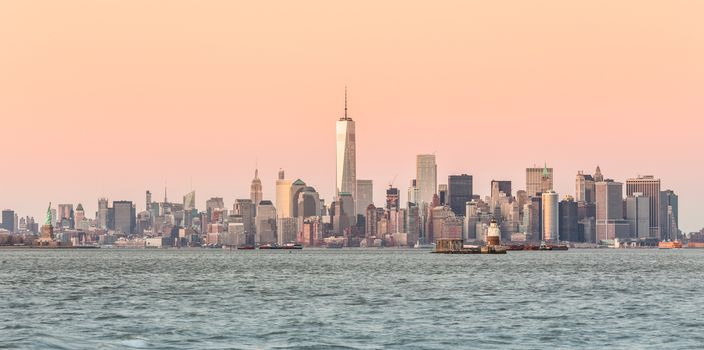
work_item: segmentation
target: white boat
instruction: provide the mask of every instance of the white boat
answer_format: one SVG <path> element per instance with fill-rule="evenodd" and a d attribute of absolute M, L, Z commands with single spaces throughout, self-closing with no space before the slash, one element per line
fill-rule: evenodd
<path fill-rule="evenodd" d="M 433 249 L 435 248 L 435 244 L 433 243 L 428 244 L 424 243 L 421 243 L 419 239 L 412 248 L 419 249 Z"/>

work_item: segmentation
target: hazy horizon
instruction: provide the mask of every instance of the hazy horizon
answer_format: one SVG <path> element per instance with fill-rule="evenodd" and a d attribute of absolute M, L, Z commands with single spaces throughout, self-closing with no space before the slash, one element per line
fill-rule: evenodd
<path fill-rule="evenodd" d="M 696 166 L 704 143 L 697 127 L 704 111 L 704 34 L 701 24 L 704 2 L 591 1 L 582 3 L 558 1 L 448 1 L 425 6 L 401 1 L 337 3 L 323 1 L 238 3 L 225 1 L 92 2 L 88 1 L 0 2 L 0 43 L 5 54 L 0 56 L 0 116 L 2 124 L 3 175 L 0 184 L 0 209 L 8 208 L 42 222 L 47 203 L 82 203 L 89 218 L 97 209 L 98 197 L 132 201 L 143 211 L 145 190 L 151 190 L 155 199 L 160 201 L 167 182 L 171 200 L 179 202 L 193 186 L 200 209 L 209 197 L 222 196 L 229 209 L 236 198 L 249 198 L 249 186 L 257 163 L 265 198 L 274 200 L 274 185 L 279 167 L 284 169 L 288 178 L 300 178 L 317 189 L 329 204 L 335 188 L 335 122 L 343 113 L 344 87 L 348 85 L 350 115 L 357 123 L 357 179 L 374 179 L 375 203 L 381 203 L 386 186 L 393 179 L 405 202 L 409 181 L 415 177 L 415 154 L 436 153 L 439 183 L 447 183 L 447 174 L 473 174 L 475 194 L 489 195 L 491 179 L 512 180 L 514 190 L 525 188 L 525 167 L 548 165 L 555 169 L 555 188 L 561 196 L 574 195 L 577 170 L 593 173 L 598 164 L 606 177 L 622 182 L 637 175 L 653 175 L 662 180 L 662 189 L 674 189 L 680 199 L 680 229 L 687 233 L 704 227 L 696 201 L 704 196 Z"/>

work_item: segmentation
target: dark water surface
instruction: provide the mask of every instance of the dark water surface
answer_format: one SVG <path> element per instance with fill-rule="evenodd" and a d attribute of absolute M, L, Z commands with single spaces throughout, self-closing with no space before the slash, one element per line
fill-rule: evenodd
<path fill-rule="evenodd" d="M 406 349 L 491 348 L 535 349 L 556 348 L 650 348 L 704 349 L 704 250 L 573 250 L 565 252 L 512 252 L 504 256 L 480 255 L 439 255 L 410 250 L 312 250 L 293 251 L 153 250 L 99 250 L 0 250 L 0 348 L 34 349 L 55 348 L 77 349 L 174 348 L 226 349 L 295 348 L 324 349 L 338 348 L 359 349 L 402 348 Z"/>

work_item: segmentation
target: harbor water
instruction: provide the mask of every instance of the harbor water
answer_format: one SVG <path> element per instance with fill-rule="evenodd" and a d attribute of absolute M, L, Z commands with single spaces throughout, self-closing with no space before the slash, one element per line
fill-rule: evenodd
<path fill-rule="evenodd" d="M 454 255 L 430 254 L 428 250 L 369 249 L 305 249 L 301 251 L 234 251 L 211 249 L 153 250 L 40 250 L 0 249 L 0 348 L 19 349 L 186 349 L 299 349 L 450 349 L 454 348 L 517 349 L 574 348 L 701 349 L 704 344 L 704 250 L 579 250 L 544 252 L 510 252 L 506 255 Z"/>

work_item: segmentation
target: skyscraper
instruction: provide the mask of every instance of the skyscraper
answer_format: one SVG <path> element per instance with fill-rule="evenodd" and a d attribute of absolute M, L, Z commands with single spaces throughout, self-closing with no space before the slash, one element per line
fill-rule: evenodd
<path fill-rule="evenodd" d="M 359 215 L 365 215 L 367 207 L 371 204 L 373 204 L 373 180 L 357 180 L 357 197 L 355 198 L 356 214 Z"/>
<path fill-rule="evenodd" d="M 11 233 L 13 233 L 15 229 L 15 212 L 12 210 L 7 209 L 2 211 L 2 227 Z"/>
<path fill-rule="evenodd" d="M 591 175 L 585 174 L 580 170 L 576 176 L 575 186 L 576 188 L 575 194 L 575 198 L 576 202 L 586 203 L 589 204 L 594 203 L 595 198 L 595 179 Z"/>
<path fill-rule="evenodd" d="M 472 175 L 462 174 L 460 175 L 450 175 L 448 178 L 448 203 L 452 211 L 459 216 L 466 216 L 466 204 L 472 200 L 473 192 L 473 179 Z"/>
<path fill-rule="evenodd" d="M 125 234 L 131 234 L 134 232 L 136 224 L 136 216 L 135 209 L 131 201 L 113 201 L 114 219 L 114 227 L 115 231 Z"/>
<path fill-rule="evenodd" d="M 416 179 L 412 179 L 410 185 L 408 189 L 408 202 L 418 205 L 419 191 L 417 187 L 417 183 Z"/>
<path fill-rule="evenodd" d="M 630 197 L 634 195 L 634 193 L 640 193 L 649 198 L 650 204 L 650 237 L 661 238 L 660 232 L 661 232 L 660 224 L 661 196 L 660 197 L 661 184 L 660 179 L 655 179 L 652 175 L 640 176 L 636 178 L 631 178 L 626 181 L 626 195 Z"/>
<path fill-rule="evenodd" d="M 666 240 L 676 240 L 679 229 L 678 195 L 672 190 L 661 191 L 660 200 L 660 217 L 661 239 Z"/>
<path fill-rule="evenodd" d="M 417 199 L 418 203 L 431 203 L 433 198 L 437 191 L 437 167 L 435 155 L 429 154 L 424 154 L 420 155 L 417 155 L 416 164 L 416 186 L 418 189 L 418 197 Z"/>
<path fill-rule="evenodd" d="M 255 226 L 256 206 L 251 199 L 237 199 L 234 205 L 234 214 L 242 217 L 242 222 L 244 226 L 244 232 L 246 239 L 247 244 L 254 244 L 255 238 Z"/>
<path fill-rule="evenodd" d="M 276 228 L 276 209 L 271 201 L 267 200 L 262 200 L 257 207 L 256 212 L 256 220 L 255 218 L 256 226 L 255 230 L 256 232 L 256 243 L 262 244 L 267 243 L 277 243 Z"/>
<path fill-rule="evenodd" d="M 558 234 L 559 226 L 559 196 L 555 191 L 551 190 L 542 193 L 543 217 L 543 240 L 548 241 L 557 241 L 560 239 Z"/>
<path fill-rule="evenodd" d="M 400 192 L 398 188 L 392 187 L 391 186 L 387 189 L 386 194 L 386 209 L 392 211 L 398 211 L 400 208 Z"/>
<path fill-rule="evenodd" d="M 189 211 L 196 208 L 196 202 L 195 191 L 191 191 L 184 196 L 183 201 L 184 211 Z"/>
<path fill-rule="evenodd" d="M 596 240 L 612 240 L 615 238 L 628 238 L 630 229 L 628 222 L 623 219 L 623 184 L 612 180 L 608 180 L 596 183 Z"/>
<path fill-rule="evenodd" d="M 255 206 L 259 204 L 262 201 L 263 197 L 262 189 L 262 185 L 261 181 L 258 176 L 258 169 L 255 169 L 255 176 L 253 180 L 252 181 L 250 188 L 250 198 Z"/>
<path fill-rule="evenodd" d="M 559 219 L 558 223 L 559 227 L 559 233 L 558 233 L 560 240 L 572 242 L 580 242 L 585 239 L 579 237 L 578 222 L 578 204 L 572 196 L 566 196 L 559 204 Z"/>
<path fill-rule="evenodd" d="M 291 208 L 292 203 L 291 196 L 291 192 L 292 180 L 288 179 L 285 179 L 285 174 L 283 169 L 280 169 L 278 175 L 276 183 L 276 201 L 277 217 L 282 218 L 287 218 L 292 217 Z"/>
<path fill-rule="evenodd" d="M 99 201 L 97 216 L 97 227 L 104 230 L 108 228 L 108 224 L 109 218 L 108 219 L 109 210 L 109 206 L 107 198 L 100 198 Z"/>
<path fill-rule="evenodd" d="M 540 193 L 548 191 L 553 189 L 553 168 L 548 168 L 546 164 L 543 168 L 539 168 L 535 167 L 526 169 L 526 191 L 529 196 L 536 196 Z"/>
<path fill-rule="evenodd" d="M 336 186 L 335 197 L 339 196 L 342 191 L 350 194 L 353 200 L 356 200 L 357 196 L 356 163 L 356 143 L 355 122 L 348 116 L 347 99 L 347 91 L 345 88 L 345 101 L 344 116 L 337 121 L 336 128 L 336 149 L 337 162 L 336 173 Z M 352 210 L 357 209 L 353 207 Z"/>
<path fill-rule="evenodd" d="M 634 193 L 633 196 L 626 197 L 626 219 L 629 223 L 630 231 L 630 237 L 642 239 L 650 237 L 650 200 L 641 193 Z"/>

